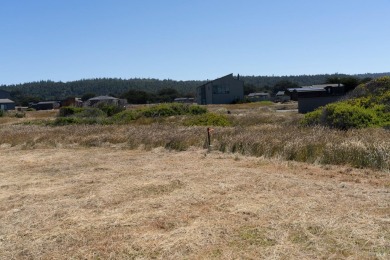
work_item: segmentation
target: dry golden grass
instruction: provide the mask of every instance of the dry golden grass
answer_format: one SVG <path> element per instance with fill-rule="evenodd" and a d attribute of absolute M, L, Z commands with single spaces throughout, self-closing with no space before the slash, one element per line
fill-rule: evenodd
<path fill-rule="evenodd" d="M 2 117 L 0 117 L 0 125 L 15 124 L 23 123 L 28 122 L 35 122 L 45 120 L 54 120 L 58 113 L 58 110 L 42 110 L 38 111 L 29 111 L 21 112 L 13 111 L 9 111 Z M 17 114 L 23 115 L 25 116 L 19 118 L 15 116 Z"/>
<path fill-rule="evenodd" d="M 319 166 L 302 163 L 251 157 L 190 148 L 183 152 L 169 152 L 160 147 L 147 151 L 141 149 L 129 150 L 114 145 L 110 147 L 88 148 L 78 146 L 74 148 L 24 149 L 3 146 L 0 150 L 0 243 L 0 259 L 242 259 L 390 259 L 390 175 L 383 172 L 331 166 Z"/>

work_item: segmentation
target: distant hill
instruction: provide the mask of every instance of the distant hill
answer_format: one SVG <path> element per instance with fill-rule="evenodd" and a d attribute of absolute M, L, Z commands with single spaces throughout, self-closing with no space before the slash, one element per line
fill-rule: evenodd
<path fill-rule="evenodd" d="M 184 95 L 196 92 L 196 87 L 205 83 L 205 81 L 199 81 L 195 80 L 189 81 L 162 80 L 156 79 L 143 79 L 137 78 L 129 79 L 107 78 L 98 78 L 96 79 L 85 79 L 68 82 L 43 81 L 26 83 L 14 85 L 2 85 L 0 88 L 11 92 L 11 95 L 17 99 L 21 97 L 30 99 L 49 100 L 60 100 L 69 97 L 80 97 L 87 93 L 92 93 L 96 95 L 109 95 L 118 96 L 129 90 L 140 90 L 152 93 L 156 93 L 162 89 L 167 88 L 172 88 L 177 90 L 180 94 Z M 360 79 L 367 78 L 376 78 L 384 76 L 390 76 L 390 73 L 372 73 L 352 75 L 340 74 L 307 75 L 291 76 L 240 76 L 240 79 L 244 81 L 245 85 L 253 87 L 257 90 L 270 91 L 279 81 L 289 81 L 300 86 L 325 83 L 328 78 L 335 77 L 348 77 L 352 76 Z"/>

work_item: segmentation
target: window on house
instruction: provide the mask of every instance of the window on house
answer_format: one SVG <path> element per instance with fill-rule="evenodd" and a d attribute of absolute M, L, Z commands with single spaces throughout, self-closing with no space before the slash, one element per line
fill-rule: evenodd
<path fill-rule="evenodd" d="M 228 86 L 215 85 L 214 87 L 213 85 L 213 94 L 229 94 L 230 92 L 230 90 Z"/>

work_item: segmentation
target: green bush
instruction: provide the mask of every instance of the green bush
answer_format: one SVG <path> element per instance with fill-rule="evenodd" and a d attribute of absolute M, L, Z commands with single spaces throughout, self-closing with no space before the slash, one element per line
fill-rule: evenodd
<path fill-rule="evenodd" d="M 375 113 L 372 109 L 366 109 L 361 107 L 350 105 L 347 103 L 341 102 L 327 105 L 324 110 L 325 122 L 326 126 L 334 127 L 339 129 L 346 130 L 352 128 L 361 128 L 378 125 L 378 119 Z"/>
<path fill-rule="evenodd" d="M 194 116 L 185 120 L 184 125 L 189 126 L 231 126 L 231 122 L 229 120 L 226 115 L 211 113 L 204 113 L 206 114 L 198 115 Z"/>
<path fill-rule="evenodd" d="M 188 107 L 189 113 L 189 114 L 194 115 L 198 115 L 207 113 L 207 109 L 203 107 L 196 105 L 191 105 Z"/>
<path fill-rule="evenodd" d="M 179 103 L 168 103 L 164 104 L 161 104 L 141 109 L 140 111 L 143 117 L 164 117 L 180 115 L 196 115 L 203 114 L 207 112 L 207 109 L 199 106 L 197 105 L 191 105 Z"/>
<path fill-rule="evenodd" d="M 112 117 L 113 124 L 114 123 L 124 124 L 129 123 L 141 117 L 142 116 L 139 110 L 126 110 L 116 114 Z"/>
<path fill-rule="evenodd" d="M 75 114 L 79 113 L 83 111 L 83 108 L 74 107 L 68 106 L 70 107 L 61 107 L 59 111 L 59 117 L 64 117 L 71 116 Z"/>
<path fill-rule="evenodd" d="M 80 118 L 70 117 L 59 117 L 55 119 L 55 120 L 52 124 L 52 125 L 59 126 L 67 125 L 72 124 L 80 124 L 81 120 Z"/>
<path fill-rule="evenodd" d="M 0 116 L 1 118 L 4 114 L 4 111 L 0 109 Z"/>
<path fill-rule="evenodd" d="M 307 113 L 303 119 L 302 118 L 301 124 L 307 126 L 320 125 L 322 122 L 323 108 L 321 107 L 322 108 L 317 109 L 314 111 Z"/>
<path fill-rule="evenodd" d="M 207 109 L 196 105 L 192 105 L 177 103 L 167 103 L 134 110 L 124 110 L 124 108 L 103 104 L 98 106 L 98 108 L 86 107 L 88 108 L 65 107 L 61 108 L 59 114 L 59 118 L 64 117 L 69 117 L 78 118 L 84 120 L 78 120 L 74 119 L 64 120 L 59 119 L 55 123 L 62 124 L 77 124 L 104 123 L 102 124 L 113 123 L 124 124 L 129 123 L 142 117 L 146 119 L 154 120 L 153 118 L 165 117 L 181 115 L 201 115 L 207 112 Z"/>
<path fill-rule="evenodd" d="M 125 110 L 125 107 L 123 107 L 115 105 L 111 105 L 103 103 L 102 103 L 98 105 L 98 108 L 104 112 L 109 117 L 121 112 Z"/>
<path fill-rule="evenodd" d="M 106 113 L 100 109 L 99 108 L 87 107 L 85 108 L 84 108 L 78 113 L 74 115 L 75 117 L 84 118 L 91 118 L 102 117 L 106 117 Z"/>
<path fill-rule="evenodd" d="M 27 115 L 23 112 L 16 112 L 14 115 L 14 117 L 19 118 L 23 118 Z"/>

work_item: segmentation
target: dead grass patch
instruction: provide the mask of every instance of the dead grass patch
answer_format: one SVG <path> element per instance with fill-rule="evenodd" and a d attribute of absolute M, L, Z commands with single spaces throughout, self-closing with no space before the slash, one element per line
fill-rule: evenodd
<path fill-rule="evenodd" d="M 389 175 L 383 172 L 370 170 L 369 174 L 364 170 L 347 167 L 322 167 L 308 164 L 243 156 L 216 152 L 207 153 L 203 150 L 193 149 L 182 152 L 170 152 L 159 148 L 148 151 L 123 149 L 119 147 L 77 148 L 57 148 L 24 150 L 14 147 L 1 149 L 0 160 L 6 162 L 0 170 L 0 259 L 80 259 L 168 259 L 209 259 L 270 259 L 322 259 L 327 258 L 388 259 L 390 232 L 389 225 L 390 207 Z M 360 182 L 352 181 L 358 176 Z"/>

